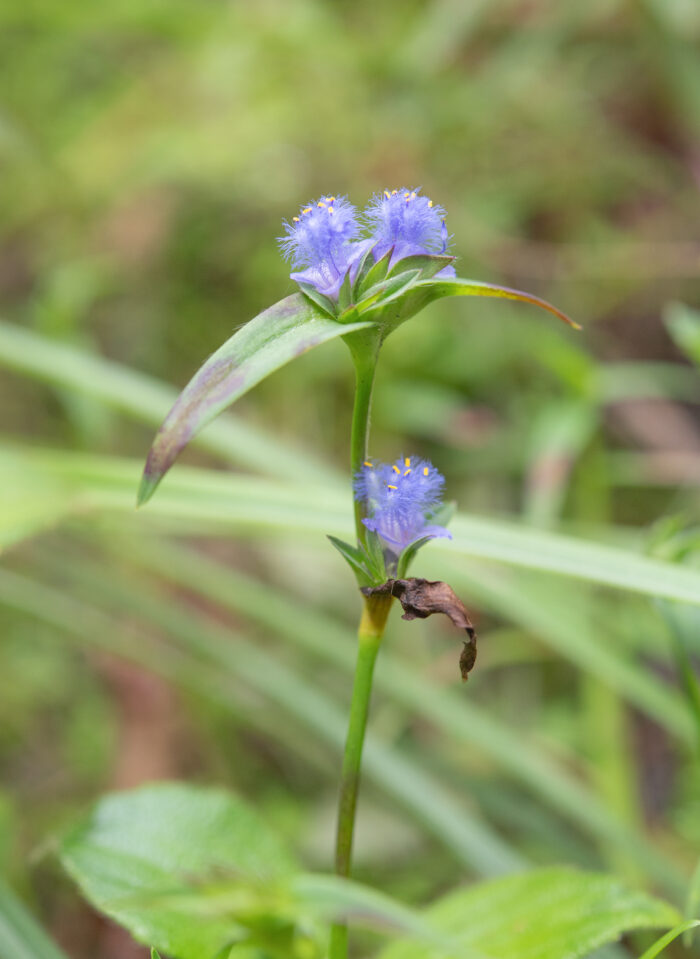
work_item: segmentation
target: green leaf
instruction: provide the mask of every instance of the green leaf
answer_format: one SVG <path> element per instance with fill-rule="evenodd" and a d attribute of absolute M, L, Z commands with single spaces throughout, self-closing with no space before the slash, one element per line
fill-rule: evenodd
<path fill-rule="evenodd" d="M 554 315 L 575 329 L 581 329 L 580 325 L 575 322 L 559 309 L 543 299 L 526 292 L 498 285 L 465 279 L 459 277 L 454 279 L 438 279 L 422 280 L 412 285 L 398 303 L 394 301 L 391 312 L 376 317 L 377 321 L 386 323 L 391 330 L 417 313 L 434 300 L 451 296 L 464 296 L 497 297 L 520 301 L 534 305 Z"/>
<path fill-rule="evenodd" d="M 161 958 L 158 952 L 153 948 L 151 948 L 151 959 L 161 959 Z"/>
<path fill-rule="evenodd" d="M 700 920 L 688 920 L 676 926 L 657 940 L 651 947 L 644 952 L 640 959 L 655 959 L 665 948 L 668 945 L 682 934 L 700 926 Z"/>
<path fill-rule="evenodd" d="M 676 344 L 696 365 L 700 366 L 700 312 L 680 303 L 672 303 L 664 310 L 664 321 L 669 333 Z"/>
<path fill-rule="evenodd" d="M 415 270 L 419 270 L 421 275 L 421 280 L 427 280 L 446 267 L 454 264 L 456 257 L 447 255 L 422 254 L 406 257 L 398 261 L 390 271 L 388 276 L 392 276 L 399 268 L 402 271 Z"/>
<path fill-rule="evenodd" d="M 356 305 L 359 314 L 361 315 L 375 309 L 380 309 L 397 298 L 403 295 L 404 291 L 409 288 L 420 279 L 420 270 L 414 269 L 405 271 L 389 276 L 368 288 Z"/>
<path fill-rule="evenodd" d="M 244 934 L 245 911 L 254 902 L 256 888 L 268 889 L 288 878 L 295 868 L 287 852 L 245 803 L 222 790 L 197 788 L 175 783 L 163 783 L 101 798 L 89 815 L 60 842 L 59 857 L 90 903 L 127 928 L 136 939 L 181 959 L 207 959 Z M 227 880 L 235 879 L 241 891 L 239 910 L 232 908 L 224 916 L 216 911 L 216 891 Z"/>
<path fill-rule="evenodd" d="M 373 286 L 385 278 L 387 274 L 391 257 L 393 251 L 393 247 L 385 253 L 379 260 L 373 263 L 371 258 L 368 257 L 364 259 L 363 267 L 358 274 L 355 286 L 356 298 L 359 299 Z"/>
<path fill-rule="evenodd" d="M 159 425 L 177 399 L 178 391 L 160 381 L 100 356 L 72 347 L 13 324 L 0 323 L 0 364 L 55 388 L 86 396 L 143 423 Z M 238 419 L 229 413 L 216 421 L 196 439 L 197 444 L 229 462 L 270 475 L 282 473 L 304 482 L 322 475 L 327 483 L 338 482 L 339 476 L 312 453 L 292 448 L 275 436 Z"/>
<path fill-rule="evenodd" d="M 364 555 L 363 551 L 359 548 L 343 541 L 329 534 L 328 539 L 346 561 L 353 571 L 357 579 L 360 586 L 372 585 L 372 579 L 363 561 Z"/>
<path fill-rule="evenodd" d="M 299 904 L 311 908 L 317 917 L 335 921 L 344 921 L 394 934 L 401 933 L 413 939 L 443 945 L 449 944 L 449 939 L 423 917 L 419 911 L 403 904 L 383 893 L 363 884 L 336 876 L 306 873 L 295 876 L 291 882 L 292 893 Z"/>
<path fill-rule="evenodd" d="M 275 304 L 242 327 L 207 360 L 186 386 L 160 428 L 148 456 L 138 495 L 139 505 L 149 499 L 160 481 L 182 450 L 201 429 L 233 402 L 272 372 L 296 357 L 326 341 L 366 327 L 366 323 L 340 324 L 330 319 L 300 294 L 295 294 Z"/>
<path fill-rule="evenodd" d="M 630 890 L 619 880 L 608 875 L 580 872 L 565 868 L 555 867 L 486 882 L 453 892 L 425 911 L 425 915 L 432 925 L 455 938 L 457 946 L 452 950 L 426 950 L 425 946 L 405 942 L 392 944 L 380 953 L 380 959 L 463 959 L 465 949 L 475 950 L 485 959 L 577 959 L 633 930 L 672 926 L 679 922 L 678 912 L 666 903 L 643 893 Z"/>
<path fill-rule="evenodd" d="M 5 883 L 0 878 L 0 956 L 4 959 L 66 959 L 65 955 L 51 941 L 33 917 Z"/>
<path fill-rule="evenodd" d="M 327 297 L 322 294 L 313 286 L 309 284 L 298 282 L 298 285 L 305 296 L 315 304 L 332 319 L 336 319 L 336 310 L 332 301 Z"/>

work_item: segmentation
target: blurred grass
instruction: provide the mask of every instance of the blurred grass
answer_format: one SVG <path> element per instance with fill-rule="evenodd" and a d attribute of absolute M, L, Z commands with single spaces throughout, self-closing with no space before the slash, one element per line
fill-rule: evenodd
<path fill-rule="evenodd" d="M 373 448 L 382 458 L 419 450 L 443 470 L 461 512 L 462 552 L 426 549 L 416 574 L 449 577 L 476 616 L 481 637 L 478 669 L 466 688 L 456 687 L 457 638 L 437 624 L 394 624 L 380 672 L 372 726 L 379 751 L 368 764 L 363 877 L 406 899 L 423 900 L 459 878 L 527 861 L 602 865 L 671 891 L 679 903 L 700 850 L 700 789 L 692 676 L 699 654 L 696 611 L 599 585 L 632 585 L 645 569 L 644 593 L 681 581 L 691 599 L 697 572 L 676 565 L 657 581 L 638 556 L 654 525 L 657 557 L 665 531 L 698 524 L 700 374 L 694 366 L 700 289 L 700 6 L 690 0 L 595 0 L 587 4 L 480 0 L 195 2 L 94 4 L 5 1 L 0 11 L 0 355 L 0 406 L 3 562 L 0 802 L 22 825 L 2 833 L 2 868 L 70 956 L 127 957 L 126 944 L 98 925 L 48 863 L 29 860 L 55 827 L 103 789 L 165 775 L 223 781 L 244 791 L 301 846 L 330 850 L 330 837 L 316 835 L 331 817 L 356 602 L 349 578 L 315 531 L 296 544 L 276 535 L 270 501 L 236 522 L 246 537 L 222 536 L 235 512 L 231 492 L 327 486 L 326 510 L 339 517 L 353 381 L 343 345 L 333 343 L 278 372 L 205 433 L 185 461 L 207 467 L 224 462 L 253 476 L 207 481 L 198 496 L 187 471 L 177 467 L 144 513 L 126 517 L 130 465 L 144 458 L 155 425 L 198 364 L 239 325 L 293 288 L 275 245 L 281 219 L 321 192 L 347 193 L 359 204 L 382 187 L 419 184 L 447 208 L 462 275 L 524 287 L 558 304 L 586 327 L 579 336 L 524 308 L 483 301 L 438 303 L 387 341 L 377 385 Z M 551 575 L 572 556 L 547 550 L 562 535 L 615 547 L 615 580 L 595 549 L 587 559 L 589 582 Z M 410 849 L 402 853 L 382 822 L 409 821 Z M 284 508 L 298 526 L 315 524 L 291 492 Z M 505 518 L 529 526 L 518 541 Z"/>

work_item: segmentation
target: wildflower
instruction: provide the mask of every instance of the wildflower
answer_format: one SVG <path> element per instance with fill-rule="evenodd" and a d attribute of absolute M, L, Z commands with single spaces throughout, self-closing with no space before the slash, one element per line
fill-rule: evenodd
<path fill-rule="evenodd" d="M 401 189 L 390 191 L 386 190 L 380 195 L 376 195 L 370 203 L 364 215 L 375 239 L 373 255 L 376 262 L 393 248 L 390 264 L 390 268 L 405 257 L 423 254 L 446 254 L 450 237 L 445 224 L 446 211 L 427 197 L 420 195 L 418 190 Z M 455 277 L 456 273 L 453 266 L 447 266 L 436 275 L 440 277 Z"/>
<path fill-rule="evenodd" d="M 287 235 L 279 239 L 282 252 L 291 261 L 294 272 L 290 274 L 295 281 L 311 285 L 320 293 L 335 300 L 346 276 L 350 272 L 350 281 L 354 281 L 362 257 L 372 244 L 372 240 L 357 241 L 360 229 L 355 207 L 344 197 L 324 196 L 301 210 L 299 216 L 294 217 L 291 223 L 285 221 L 284 225 Z"/>
<path fill-rule="evenodd" d="M 398 556 L 408 547 L 420 540 L 441 537 L 451 538 L 450 533 L 443 527 L 431 524 L 431 520 L 441 503 L 444 478 L 427 460 L 406 457 L 398 459 L 393 465 L 365 463 L 355 477 L 354 490 L 356 500 L 365 502 L 368 515 L 362 522 L 368 529 L 377 533 L 389 553 Z"/>

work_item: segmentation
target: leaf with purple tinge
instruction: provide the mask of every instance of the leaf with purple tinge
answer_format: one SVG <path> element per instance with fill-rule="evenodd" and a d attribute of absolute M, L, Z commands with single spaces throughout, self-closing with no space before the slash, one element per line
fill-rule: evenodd
<path fill-rule="evenodd" d="M 413 285 L 398 302 L 393 301 L 389 315 L 383 313 L 381 301 L 369 314 L 378 322 L 385 322 L 390 327 L 396 326 L 413 316 L 434 300 L 451 296 L 497 297 L 520 301 L 536 306 L 552 314 L 575 329 L 581 329 L 580 325 L 547 301 L 530 293 L 494 284 L 465 279 L 459 277 L 452 279 L 445 278 L 422 280 Z"/>
<path fill-rule="evenodd" d="M 272 372 L 296 357 L 329 340 L 374 325 L 369 322 L 342 324 L 331 319 L 301 294 L 293 294 L 270 307 L 238 330 L 203 364 L 182 392 L 158 431 L 148 456 L 137 499 L 138 506 L 148 500 L 183 448 L 212 420 L 233 402 Z"/>

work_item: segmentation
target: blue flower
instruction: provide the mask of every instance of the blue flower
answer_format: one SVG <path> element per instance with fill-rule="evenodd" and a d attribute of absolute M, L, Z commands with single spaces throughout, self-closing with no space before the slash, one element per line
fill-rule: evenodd
<path fill-rule="evenodd" d="M 374 236 L 373 256 L 376 262 L 393 248 L 390 264 L 390 269 L 398 262 L 408 256 L 424 254 L 446 254 L 448 246 L 449 237 L 445 223 L 446 211 L 416 190 L 401 189 L 390 191 L 386 190 L 373 198 L 363 215 Z M 456 273 L 453 266 L 448 266 L 435 275 L 439 277 L 455 277 Z"/>
<path fill-rule="evenodd" d="M 366 462 L 355 476 L 354 487 L 355 499 L 365 503 L 368 516 L 362 521 L 367 528 L 377 533 L 386 548 L 391 554 L 398 556 L 409 546 L 423 538 L 452 537 L 447 530 L 430 522 L 441 502 L 445 478 L 426 460 L 406 457 L 398 459 L 393 465 Z"/>
<path fill-rule="evenodd" d="M 344 197 L 324 196 L 301 210 L 291 223 L 285 221 L 284 225 L 287 235 L 279 239 L 280 247 L 285 257 L 291 260 L 294 272 L 289 275 L 297 282 L 312 285 L 317 291 L 333 300 L 337 299 L 340 288 L 347 274 L 354 281 L 362 257 L 372 244 L 372 239 L 356 242 L 360 229 L 355 207 Z"/>

